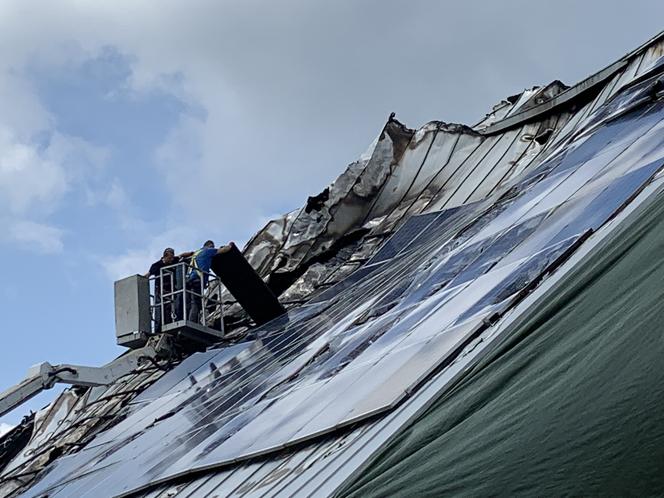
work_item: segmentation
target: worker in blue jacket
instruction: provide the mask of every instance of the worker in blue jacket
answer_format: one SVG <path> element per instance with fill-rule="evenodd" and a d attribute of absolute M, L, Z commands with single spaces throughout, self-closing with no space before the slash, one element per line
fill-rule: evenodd
<path fill-rule="evenodd" d="M 199 250 L 183 253 L 180 257 L 191 258 L 190 267 L 186 278 L 188 320 L 199 323 L 199 315 L 201 307 L 201 297 L 207 287 L 212 260 L 215 255 L 230 251 L 234 245 L 232 241 L 228 245 L 217 248 L 212 240 L 207 240 Z"/>

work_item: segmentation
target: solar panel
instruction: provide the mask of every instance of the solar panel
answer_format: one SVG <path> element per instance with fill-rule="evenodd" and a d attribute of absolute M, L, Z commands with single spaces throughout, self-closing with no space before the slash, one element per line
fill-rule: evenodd
<path fill-rule="evenodd" d="M 407 246 L 441 214 L 437 211 L 435 212 L 412 216 L 388 239 L 374 256 L 368 261 L 367 265 L 385 261 L 392 258 L 400 252 Z"/>
<path fill-rule="evenodd" d="M 366 264 L 352 273 L 347 277 L 339 282 L 336 283 L 331 287 L 325 290 L 310 300 L 309 303 L 319 303 L 331 299 L 379 269 L 383 263 L 381 262 L 375 264 L 371 263 Z"/>

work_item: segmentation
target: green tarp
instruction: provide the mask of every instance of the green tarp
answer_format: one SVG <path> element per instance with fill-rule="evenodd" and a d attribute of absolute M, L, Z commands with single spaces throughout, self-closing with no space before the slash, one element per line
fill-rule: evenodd
<path fill-rule="evenodd" d="M 639 219 L 590 262 L 570 276 L 548 302 L 529 312 L 529 318 L 516 328 L 513 334 L 393 440 L 365 469 L 342 489 L 339 495 L 360 497 L 387 496 L 495 495 L 562 496 L 641 496 L 664 495 L 664 200 L 658 199 Z"/>

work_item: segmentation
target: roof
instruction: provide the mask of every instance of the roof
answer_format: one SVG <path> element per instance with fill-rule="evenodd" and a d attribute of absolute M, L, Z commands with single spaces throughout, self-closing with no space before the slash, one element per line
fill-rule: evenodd
<path fill-rule="evenodd" d="M 267 224 L 243 249 L 246 257 L 289 307 L 288 315 L 250 331 L 240 339 L 182 359 L 177 365 L 146 365 L 109 387 L 65 390 L 53 403 L 2 439 L 7 462 L 0 475 L 0 494 L 7 496 L 170 496 L 195 497 L 238 494 L 256 496 L 332 494 L 352 482 L 385 447 L 502 340 L 574 271 L 583 265 L 659 194 L 662 186 L 661 104 L 662 34 L 571 89 L 557 82 L 500 103 L 475 127 L 434 121 L 415 131 L 390 117 L 371 147 L 323 192 L 309 198 L 304 207 Z M 235 305 L 226 310 L 246 325 Z"/>
<path fill-rule="evenodd" d="M 483 358 L 453 386 L 445 391 L 371 458 L 367 466 L 344 485 L 338 495 L 365 498 L 392 496 L 659 496 L 664 495 L 664 476 L 661 471 L 664 452 L 664 372 L 659 366 L 664 350 L 662 331 L 664 291 L 664 265 L 660 256 L 664 251 L 664 196 L 660 195 L 630 215 L 630 220 L 587 257 L 546 292 Z"/>

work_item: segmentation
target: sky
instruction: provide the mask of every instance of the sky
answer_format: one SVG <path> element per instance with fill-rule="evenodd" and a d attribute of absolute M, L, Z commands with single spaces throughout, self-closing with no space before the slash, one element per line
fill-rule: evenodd
<path fill-rule="evenodd" d="M 40 362 L 102 365 L 123 351 L 115 343 L 113 315 L 113 280 L 145 271 L 167 245 L 179 252 L 196 248 L 205 240 L 244 242 L 270 219 L 302 205 L 308 195 L 317 194 L 365 150 L 379 132 L 390 113 L 412 128 L 433 120 L 474 124 L 503 98 L 558 78 L 570 85 L 607 65 L 661 31 L 664 3 L 657 1 L 616 2 L 530 1 L 475 2 L 364 0 L 308 1 L 202 0 L 145 2 L 116 0 L 110 2 L 5 0 L 0 3 L 0 247 L 6 259 L 0 284 L 0 391 L 21 380 L 30 366 Z M 45 404 L 61 389 L 55 388 L 0 419 L 0 433 Z"/>

